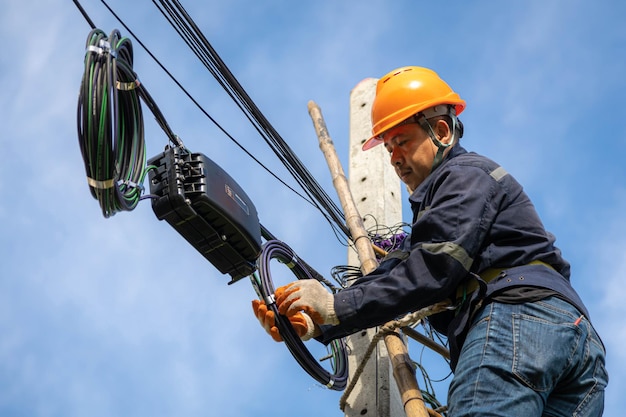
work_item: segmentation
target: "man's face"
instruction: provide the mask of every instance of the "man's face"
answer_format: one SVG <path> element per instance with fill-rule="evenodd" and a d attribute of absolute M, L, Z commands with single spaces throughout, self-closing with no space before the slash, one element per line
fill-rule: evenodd
<path fill-rule="evenodd" d="M 390 161 L 399 177 L 411 190 L 415 190 L 426 178 L 430 174 L 433 162 L 437 149 L 427 133 L 416 123 L 410 123 L 395 127 L 383 134 L 384 145 L 390 155 Z"/>

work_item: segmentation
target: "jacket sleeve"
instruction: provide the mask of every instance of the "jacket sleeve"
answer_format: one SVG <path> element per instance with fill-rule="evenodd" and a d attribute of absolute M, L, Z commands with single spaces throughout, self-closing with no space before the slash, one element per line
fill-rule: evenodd
<path fill-rule="evenodd" d="M 445 166 L 428 187 L 418 208 L 415 206 L 410 245 L 411 249 L 407 259 L 402 261 L 395 259 L 382 263 L 376 270 L 335 294 L 334 305 L 340 324 L 323 330 L 322 340 L 326 341 L 353 333 L 359 330 L 376 326 L 450 297 L 461 281 L 465 279 L 496 215 L 501 198 L 497 181 L 483 169 L 475 166 L 455 164 L 451 166 Z"/>

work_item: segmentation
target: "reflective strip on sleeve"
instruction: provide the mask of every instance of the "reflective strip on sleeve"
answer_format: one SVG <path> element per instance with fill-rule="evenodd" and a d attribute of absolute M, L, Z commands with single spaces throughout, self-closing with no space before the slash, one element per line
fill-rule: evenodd
<path fill-rule="evenodd" d="M 470 268 L 473 263 L 473 259 L 468 255 L 464 248 L 458 245 L 451 242 L 442 242 L 440 243 L 425 243 L 421 245 L 422 248 L 436 254 L 441 253 L 445 254 L 451 257 L 461 264 L 469 273 Z"/>
<path fill-rule="evenodd" d="M 499 167 L 491 171 L 489 175 L 497 181 L 499 182 L 501 179 L 508 175 L 508 173 L 504 168 L 500 167 Z"/>

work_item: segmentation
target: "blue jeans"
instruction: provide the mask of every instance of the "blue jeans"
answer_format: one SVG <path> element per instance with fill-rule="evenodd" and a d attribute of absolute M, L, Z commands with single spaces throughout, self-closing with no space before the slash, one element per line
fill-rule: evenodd
<path fill-rule="evenodd" d="M 449 417 L 474 416 L 505 416 L 509 417 L 556 416 L 601 416 L 604 408 L 604 391 L 609 379 L 605 367 L 605 352 L 602 342 L 587 319 L 583 318 L 579 323 L 575 323 L 580 314 L 577 309 L 567 302 L 555 297 L 550 297 L 540 301 L 522 304 L 508 304 L 493 302 L 480 309 L 474 318 L 460 354 L 460 358 L 448 393 Z"/>

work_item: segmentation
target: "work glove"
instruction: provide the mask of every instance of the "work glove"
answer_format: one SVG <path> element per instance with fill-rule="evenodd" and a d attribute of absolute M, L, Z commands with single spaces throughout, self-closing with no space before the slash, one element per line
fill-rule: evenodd
<path fill-rule="evenodd" d="M 308 314 L 315 324 L 337 325 L 339 322 L 334 309 L 334 296 L 318 281 L 314 279 L 303 279 L 279 288 L 276 291 L 276 302 L 279 313 L 288 317 L 292 316 L 302 311 Z"/>
<path fill-rule="evenodd" d="M 264 301 L 257 300 L 253 300 L 252 305 L 253 311 L 261 325 L 274 341 L 279 342 L 283 341 L 278 328 L 275 324 L 275 313 L 270 309 L 268 309 Z M 314 324 L 311 318 L 304 312 L 300 312 L 288 318 L 296 333 L 303 341 L 307 341 L 313 337 L 315 330 Z"/>

